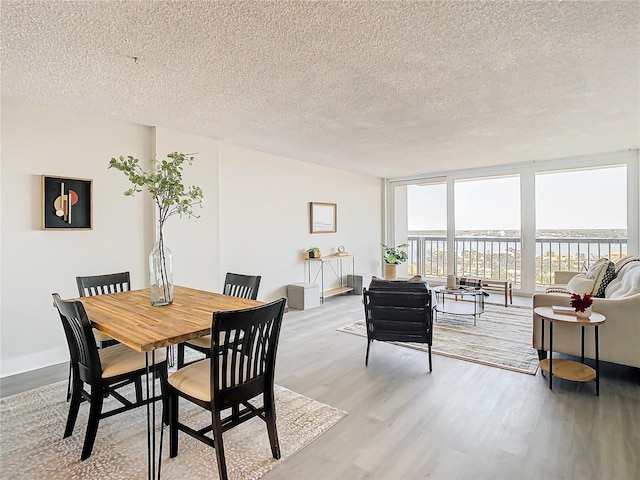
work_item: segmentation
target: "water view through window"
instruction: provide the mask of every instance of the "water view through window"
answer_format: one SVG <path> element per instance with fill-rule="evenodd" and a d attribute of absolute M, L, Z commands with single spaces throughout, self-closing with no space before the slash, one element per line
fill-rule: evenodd
<path fill-rule="evenodd" d="M 540 173 L 536 175 L 536 272 L 542 284 L 551 283 L 554 270 L 583 270 L 600 257 L 607 257 L 614 262 L 627 255 L 627 197 L 626 166 L 562 172 Z"/>
<path fill-rule="evenodd" d="M 528 260 L 529 284 L 547 285 L 553 282 L 553 272 L 557 270 L 583 270 L 600 257 L 607 257 L 614 261 L 627 255 L 627 167 L 623 165 L 580 170 L 540 172 L 530 177 L 529 198 L 530 212 L 535 211 L 535 225 L 530 219 L 528 231 L 522 231 L 521 179 L 519 175 L 467 179 L 401 186 L 398 190 L 406 199 L 406 204 L 396 208 L 396 216 L 402 216 L 401 223 L 405 222 L 409 250 L 408 273 L 439 277 L 447 276 L 447 255 L 452 255 L 456 275 L 511 279 L 516 284 L 522 283 L 523 269 L 522 246 L 524 237 L 529 238 L 529 245 L 535 244 L 535 260 Z M 453 188 L 453 208 L 447 204 L 447 188 Z M 448 229 L 453 229 L 453 247 L 448 249 L 447 240 Z M 453 225 L 447 225 L 447 208 L 453 211 Z"/>

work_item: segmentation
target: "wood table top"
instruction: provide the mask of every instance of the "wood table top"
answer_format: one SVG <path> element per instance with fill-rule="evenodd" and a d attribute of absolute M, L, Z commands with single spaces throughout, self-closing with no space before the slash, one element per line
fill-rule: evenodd
<path fill-rule="evenodd" d="M 552 307 L 548 306 L 543 306 L 534 308 L 534 313 L 551 322 L 574 324 L 582 326 L 592 326 L 599 325 L 605 322 L 606 317 L 600 313 L 594 312 L 591 313 L 590 317 L 579 317 L 574 314 L 555 313 Z"/>
<path fill-rule="evenodd" d="M 178 286 L 174 286 L 174 302 L 168 306 L 155 307 L 151 305 L 149 289 L 78 298 L 83 303 L 89 318 L 95 328 L 137 351 L 149 351 L 209 334 L 211 329 L 212 316 L 214 311 L 238 310 L 262 305 L 262 302 Z"/>

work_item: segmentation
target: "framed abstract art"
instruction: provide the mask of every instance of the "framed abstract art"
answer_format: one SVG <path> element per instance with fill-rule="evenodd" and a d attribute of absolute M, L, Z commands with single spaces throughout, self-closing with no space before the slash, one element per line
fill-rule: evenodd
<path fill-rule="evenodd" d="M 46 230 L 64 230 L 68 229 L 85 230 L 91 230 L 93 226 L 92 221 L 92 211 L 93 205 L 92 194 L 93 180 L 42 175 L 42 228 Z"/>

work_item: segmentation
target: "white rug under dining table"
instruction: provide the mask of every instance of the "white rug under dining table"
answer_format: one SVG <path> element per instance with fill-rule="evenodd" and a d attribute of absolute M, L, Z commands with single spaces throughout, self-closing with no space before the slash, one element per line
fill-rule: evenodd
<path fill-rule="evenodd" d="M 69 405 L 65 400 L 66 380 L 0 399 L 0 479 L 95 479 L 147 479 L 147 460 L 146 411 L 143 407 L 101 420 L 92 456 L 84 462 L 79 461 L 87 422 L 88 404 L 82 404 L 73 436 L 62 439 Z M 261 477 L 330 428 L 345 416 L 345 412 L 276 385 L 277 424 L 282 457 L 279 461 L 272 458 L 265 424 L 261 419 L 255 418 L 224 433 L 224 442 L 228 472 L 231 479 L 255 480 Z M 214 449 L 180 432 L 178 457 L 170 460 L 168 445 L 168 427 L 165 427 L 161 477 L 169 479 L 218 478 Z M 180 407 L 181 418 L 202 427 L 210 421 L 210 413 L 185 402 Z M 108 407 L 116 402 L 108 398 L 105 403 Z"/>

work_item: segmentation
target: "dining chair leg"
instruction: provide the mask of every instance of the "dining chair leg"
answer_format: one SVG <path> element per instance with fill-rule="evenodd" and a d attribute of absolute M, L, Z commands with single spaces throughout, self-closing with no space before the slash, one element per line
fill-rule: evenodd
<path fill-rule="evenodd" d="M 90 408 L 86 434 L 81 456 L 81 460 L 85 460 L 91 455 L 97 432 L 101 414 L 104 396 L 103 395 L 103 390 L 101 386 L 91 385 L 91 393 Z"/>
<path fill-rule="evenodd" d="M 162 402 L 162 416 L 164 425 L 169 425 L 170 415 L 170 410 L 168 394 L 169 390 L 168 385 L 168 367 L 166 361 L 163 364 L 159 366 L 160 386 L 161 390 Z"/>
<path fill-rule="evenodd" d="M 136 403 L 141 403 L 143 399 L 143 396 L 142 381 L 141 377 L 139 377 L 134 380 L 135 390 Z"/>
<path fill-rule="evenodd" d="M 184 367 L 185 350 L 185 346 L 184 343 L 179 343 L 177 347 L 177 369 L 180 369 Z"/>
<path fill-rule="evenodd" d="M 63 438 L 69 437 L 73 432 L 77 418 L 81 401 L 82 381 L 74 374 L 72 385 L 72 391 L 69 408 L 69 412 Z"/>
<path fill-rule="evenodd" d="M 168 389 L 169 415 L 169 429 L 170 457 L 175 458 L 178 453 L 178 404 L 179 398 L 177 392 L 173 388 L 169 386 Z"/>
<path fill-rule="evenodd" d="M 368 366 L 368 360 L 369 356 L 370 346 L 372 342 L 371 340 L 367 339 L 367 346 L 365 362 L 365 367 Z"/>
<path fill-rule="evenodd" d="M 272 391 L 269 399 L 265 398 L 265 418 L 270 444 L 273 458 L 280 459 L 281 455 L 277 432 L 276 421 L 275 400 Z"/>
<path fill-rule="evenodd" d="M 220 480 L 228 480 L 228 476 L 226 464 L 222 434 L 222 425 L 220 412 L 212 412 L 213 435 L 218 466 L 218 469 Z"/>
<path fill-rule="evenodd" d="M 71 384 L 72 380 L 72 368 L 71 363 L 70 361 L 69 367 L 68 380 L 66 401 L 69 402 L 71 398 L 72 388 Z"/>
<path fill-rule="evenodd" d="M 431 345 L 429 342 L 428 346 L 428 350 L 429 368 L 429 372 L 432 372 L 432 360 L 431 349 Z"/>

